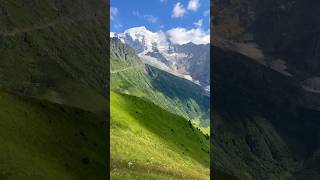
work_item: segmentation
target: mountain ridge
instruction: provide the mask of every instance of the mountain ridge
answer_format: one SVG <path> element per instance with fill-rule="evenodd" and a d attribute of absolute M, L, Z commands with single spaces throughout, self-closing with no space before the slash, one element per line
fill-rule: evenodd
<path fill-rule="evenodd" d="M 209 94 L 200 87 L 194 83 L 166 72 L 144 63 L 133 51 L 129 46 L 123 43 L 117 38 L 113 38 L 110 40 L 111 48 L 111 72 L 119 72 L 117 73 L 111 73 L 111 89 L 121 92 L 145 98 L 164 108 L 169 111 L 182 116 L 187 119 L 192 121 L 196 120 L 200 122 L 204 127 L 208 127 L 209 121 L 209 103 L 210 99 Z"/>
<path fill-rule="evenodd" d="M 182 45 L 176 44 L 171 43 L 170 38 L 165 33 L 161 31 L 157 32 L 152 32 L 148 30 L 142 26 L 128 29 L 122 33 L 111 33 L 112 37 L 117 37 L 123 42 L 129 45 L 142 60 L 149 65 L 154 66 L 163 70 L 169 72 L 178 76 L 194 82 L 202 87 L 209 92 L 210 86 L 209 78 L 210 70 L 208 65 L 210 57 L 210 48 L 209 44 L 196 44 L 192 42 L 187 43 Z M 194 48 L 199 49 L 195 52 Z M 203 52 L 200 55 L 198 51 Z"/>

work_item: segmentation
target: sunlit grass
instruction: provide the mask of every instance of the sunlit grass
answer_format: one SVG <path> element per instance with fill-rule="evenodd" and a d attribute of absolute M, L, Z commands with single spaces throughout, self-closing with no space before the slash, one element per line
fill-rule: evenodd
<path fill-rule="evenodd" d="M 190 124 L 186 120 L 163 109 L 149 102 L 142 100 L 139 98 L 126 95 L 120 95 L 111 91 L 111 127 L 110 131 L 111 155 L 111 175 L 112 179 L 142 179 L 209 179 L 209 166 L 210 162 L 209 153 L 209 138 Z"/>

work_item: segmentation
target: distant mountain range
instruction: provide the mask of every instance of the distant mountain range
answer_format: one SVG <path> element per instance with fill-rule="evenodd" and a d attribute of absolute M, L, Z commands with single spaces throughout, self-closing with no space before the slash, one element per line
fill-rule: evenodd
<path fill-rule="evenodd" d="M 199 85 L 205 89 L 205 90 L 210 91 L 210 48 L 209 44 L 195 44 L 191 42 L 181 45 L 172 43 L 165 32 L 152 32 L 144 27 L 135 27 L 127 30 L 122 33 L 110 33 L 111 37 L 118 37 L 123 42 L 130 46 L 143 62 L 175 75 L 191 81 Z"/>

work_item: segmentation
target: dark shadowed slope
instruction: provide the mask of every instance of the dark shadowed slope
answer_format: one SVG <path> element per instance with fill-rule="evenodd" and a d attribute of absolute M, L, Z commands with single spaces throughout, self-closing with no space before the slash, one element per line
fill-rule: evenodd
<path fill-rule="evenodd" d="M 0 115 L 0 139 L 1 143 L 0 152 L 0 179 L 53 179 L 106 179 L 107 172 L 106 135 L 106 120 L 108 104 L 107 98 L 108 66 L 108 34 L 99 20 L 101 13 L 100 7 L 102 1 L 86 0 L 57 0 L 29 1 L 15 0 L 13 1 L 1 1 L 0 9 L 0 89 L 11 93 L 1 93 L 0 102 L 1 106 Z"/>
<path fill-rule="evenodd" d="M 263 179 L 299 178 L 303 179 L 304 174 L 308 177 L 317 177 L 317 158 L 319 123 L 316 119 L 319 118 L 319 112 L 312 107 L 307 99 L 310 98 L 294 79 L 266 67 L 241 54 L 216 47 L 212 47 L 215 51 L 214 71 L 213 76 L 215 97 L 214 106 L 215 110 L 214 115 L 214 129 L 215 139 L 213 143 L 213 154 L 221 154 L 217 156 L 213 156 L 213 163 L 219 169 L 226 170 L 243 179 L 255 179 L 259 177 Z M 308 169 L 312 172 L 305 173 Z M 302 175 L 298 178 L 297 174 Z M 314 174 L 310 176 L 307 174 Z"/>
<path fill-rule="evenodd" d="M 316 9 L 319 5 L 319 1 L 285 0 L 272 1 L 264 0 L 260 1 L 233 0 L 229 1 L 215 1 L 213 6 L 215 15 L 212 19 L 214 26 L 212 68 L 212 74 L 215 110 L 213 123 L 215 123 L 213 131 L 216 135 L 212 150 L 223 155 L 215 157 L 214 166 L 227 171 L 243 179 L 319 179 L 319 162 L 320 94 L 318 93 L 319 57 L 318 31 L 320 26 L 319 19 L 319 13 Z M 228 158 L 232 158 L 231 164 Z"/>
<path fill-rule="evenodd" d="M 0 179 L 21 179 L 32 180 L 43 179 L 54 180 L 59 179 L 63 180 L 94 179 L 103 179 L 107 178 L 105 169 L 107 160 L 106 147 L 106 136 L 105 121 L 95 114 L 78 109 L 38 100 L 22 97 L 7 93 L 0 92 L 0 104 L 1 108 L 0 115 L 0 140 L 1 144 L 0 151 L 0 159 L 1 163 L 0 170 Z"/>
<path fill-rule="evenodd" d="M 99 113 L 107 108 L 106 91 L 108 62 L 107 58 L 108 45 L 107 34 L 99 21 L 99 1 L 85 1 L 79 0 L 72 2 L 60 0 L 62 1 L 33 1 L 28 3 L 11 1 L 5 1 L 0 5 L 2 14 L 0 20 L 1 27 L 0 30 L 0 78 L 1 80 L 0 87 L 9 91 L 13 91 L 24 96 L 30 96 L 55 102 L 61 104 L 66 104 Z"/>

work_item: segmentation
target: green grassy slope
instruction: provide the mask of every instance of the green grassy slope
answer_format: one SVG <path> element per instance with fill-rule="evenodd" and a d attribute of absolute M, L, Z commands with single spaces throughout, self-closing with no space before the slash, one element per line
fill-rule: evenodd
<path fill-rule="evenodd" d="M 94 112 L 100 112 L 107 109 L 106 91 L 108 62 L 107 55 L 108 48 L 107 33 L 99 23 L 96 15 L 99 8 L 97 1 L 87 1 L 77 0 L 71 3 L 65 0 L 57 1 L 34 1 L 26 3 L 17 0 L 4 2 L 0 6 L 4 15 L 1 15 L 0 22 L 1 26 L 0 31 L 0 88 L 26 96 L 44 99 L 58 103 L 74 106 Z"/>
<path fill-rule="evenodd" d="M 15 180 L 20 179 L 29 180 L 41 180 L 45 179 L 50 180 L 106 179 L 106 159 L 107 155 L 105 151 L 106 145 L 106 136 L 105 121 L 94 114 L 78 109 L 51 103 L 13 95 L 11 94 L 0 92 L 0 105 L 1 109 L 0 114 L 0 163 L 0 179 Z"/>
<path fill-rule="evenodd" d="M 0 92 L 0 179 L 29 179 L 35 180 L 40 179 L 65 180 L 74 179 L 78 180 L 89 179 L 106 179 L 107 168 L 106 157 L 106 120 L 108 105 L 107 88 L 108 76 L 108 33 L 99 21 L 99 14 L 104 1 L 86 0 L 49 0 L 33 1 L 14 0 L 0 2 L 0 89 L 20 96 Z"/>
<path fill-rule="evenodd" d="M 209 179 L 209 166 L 210 162 L 209 155 L 209 137 L 205 135 L 195 128 L 183 118 L 173 114 L 157 106 L 153 103 L 143 100 L 137 97 L 110 92 L 111 105 L 110 109 L 111 117 L 111 127 L 110 131 L 111 137 L 111 175 L 112 179 L 123 179 L 127 178 L 134 179 Z"/>
<path fill-rule="evenodd" d="M 68 0 L 61 0 L 51 1 L 53 0 L 33 1 L 12 0 L 8 1 L 2 1 L 1 5 L 0 28 L 1 32 L 11 32 L 12 30 L 23 29 L 28 29 L 25 27 L 33 27 L 39 25 L 43 25 L 56 20 L 62 17 L 87 17 L 91 14 L 92 15 L 98 11 L 99 5 L 103 5 L 99 1 L 93 0 L 73 0 L 72 2 Z"/>
<path fill-rule="evenodd" d="M 111 58 L 110 63 L 111 69 L 110 86 L 112 90 L 148 99 L 163 108 L 171 112 L 179 115 L 187 119 L 191 119 L 193 123 L 198 123 L 199 127 L 208 131 L 209 125 L 209 117 L 210 97 L 206 92 L 196 85 L 189 81 L 177 77 L 161 70 L 143 64 L 139 58 L 133 53 L 133 50 L 113 37 L 110 42 L 111 48 L 110 54 Z"/>

